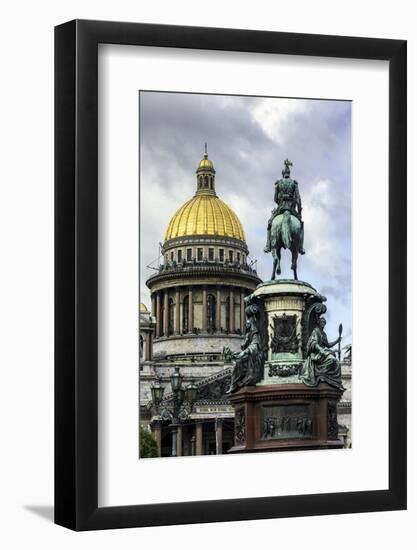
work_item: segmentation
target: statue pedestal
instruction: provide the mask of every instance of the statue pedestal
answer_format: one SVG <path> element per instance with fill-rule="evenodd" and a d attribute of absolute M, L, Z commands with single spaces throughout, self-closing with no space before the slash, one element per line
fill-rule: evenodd
<path fill-rule="evenodd" d="M 268 351 L 264 369 L 264 376 L 260 384 L 266 385 L 277 384 L 299 383 L 299 373 L 305 357 L 306 344 L 308 337 L 307 317 L 309 310 L 317 304 L 322 305 L 326 298 L 320 294 L 309 284 L 301 281 L 289 280 L 278 280 L 259 284 L 252 296 L 261 303 L 265 312 L 268 337 Z"/>
<path fill-rule="evenodd" d="M 262 452 L 282 450 L 300 450 L 326 448 L 343 448 L 343 443 L 338 437 L 337 410 L 337 404 L 341 397 L 343 392 L 323 383 L 315 388 L 309 388 L 302 384 L 294 384 L 246 386 L 234 393 L 229 398 L 235 409 L 235 442 L 229 453 L 256 452 Z"/>
<path fill-rule="evenodd" d="M 254 385 L 247 385 L 230 394 L 229 398 L 235 410 L 235 444 L 229 452 L 244 452 L 313 449 L 324 448 L 342 448 L 344 443 L 338 438 L 337 405 L 343 394 L 343 390 L 323 382 L 314 387 L 309 387 L 303 383 L 299 376 L 304 362 L 307 357 L 307 343 L 313 328 L 317 325 L 322 314 L 326 312 L 325 298 L 306 282 L 291 280 L 278 280 L 259 284 L 250 298 L 250 303 L 256 303 L 260 312 L 258 316 L 258 330 L 266 336 L 260 340 L 267 343 L 263 373 L 263 378 Z"/>

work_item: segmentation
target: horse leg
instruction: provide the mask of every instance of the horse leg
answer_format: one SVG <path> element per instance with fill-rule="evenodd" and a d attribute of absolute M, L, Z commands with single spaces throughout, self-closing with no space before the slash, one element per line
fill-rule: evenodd
<path fill-rule="evenodd" d="M 276 269 L 277 265 L 277 259 L 274 258 L 273 263 L 273 268 L 271 278 L 271 280 L 274 280 L 275 278 Z"/>
<path fill-rule="evenodd" d="M 298 251 L 295 249 L 293 249 L 292 252 L 292 262 L 291 269 L 293 270 L 294 276 L 294 280 L 298 280 L 297 273 L 297 267 Z"/>
<path fill-rule="evenodd" d="M 280 261 L 281 259 L 281 248 L 277 249 L 277 269 L 276 271 L 279 276 L 281 273 Z"/>

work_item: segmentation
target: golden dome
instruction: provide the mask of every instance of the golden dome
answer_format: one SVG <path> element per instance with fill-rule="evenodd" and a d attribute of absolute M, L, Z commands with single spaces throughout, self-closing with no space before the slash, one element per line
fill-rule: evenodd
<path fill-rule="evenodd" d="M 245 235 L 241 222 L 231 208 L 215 195 L 197 193 L 193 198 L 180 207 L 171 219 L 165 234 L 165 240 L 168 240 L 179 237 L 192 236 L 222 236 L 229 237 L 245 241 Z"/>
<path fill-rule="evenodd" d="M 207 145 L 207 143 L 205 143 L 205 148 L 204 155 L 199 164 L 197 169 L 197 173 L 206 171 L 210 171 L 215 173 L 214 166 L 213 162 L 208 158 Z"/>
<path fill-rule="evenodd" d="M 200 162 L 197 170 L 214 170 L 214 165 L 212 161 L 205 156 Z"/>
<path fill-rule="evenodd" d="M 149 313 L 149 312 L 145 304 L 144 303 L 140 303 L 140 312 L 143 313 Z"/>

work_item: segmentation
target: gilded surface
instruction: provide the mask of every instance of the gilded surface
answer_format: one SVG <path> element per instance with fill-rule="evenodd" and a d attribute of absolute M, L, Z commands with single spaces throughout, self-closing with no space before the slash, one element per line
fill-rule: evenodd
<path fill-rule="evenodd" d="M 206 157 L 206 154 L 205 156 L 200 162 L 198 168 L 198 170 L 214 170 L 214 166 L 212 161 Z"/>
<path fill-rule="evenodd" d="M 229 237 L 245 241 L 245 235 L 241 222 L 231 208 L 215 195 L 210 195 L 198 194 L 181 206 L 170 220 L 165 236 L 165 240 L 186 236 L 197 235 L 216 235 Z"/>

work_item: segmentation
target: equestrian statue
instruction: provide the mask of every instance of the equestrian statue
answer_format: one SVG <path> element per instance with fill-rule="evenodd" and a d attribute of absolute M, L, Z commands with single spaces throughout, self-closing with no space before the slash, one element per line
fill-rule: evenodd
<path fill-rule="evenodd" d="M 304 223 L 301 216 L 302 210 L 301 199 L 298 187 L 298 183 L 290 177 L 290 167 L 293 163 L 287 159 L 284 162 L 285 167 L 282 171 L 282 178 L 275 182 L 275 189 L 274 200 L 277 205 L 272 211 L 272 215 L 268 222 L 267 231 L 267 242 L 264 251 L 267 253 L 272 252 L 273 260 L 273 269 L 271 280 L 274 280 L 276 274 L 281 274 L 281 266 L 280 264 L 282 248 L 290 250 L 292 255 L 291 268 L 294 274 L 294 279 L 298 281 L 297 272 L 297 264 L 298 254 L 306 254 L 303 247 L 304 235 Z"/>

